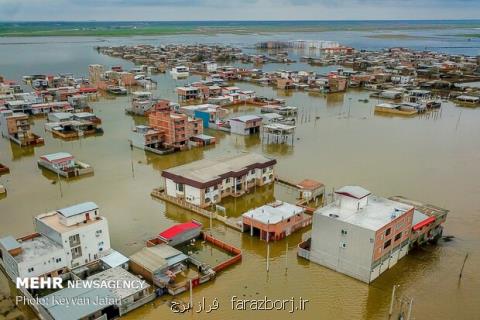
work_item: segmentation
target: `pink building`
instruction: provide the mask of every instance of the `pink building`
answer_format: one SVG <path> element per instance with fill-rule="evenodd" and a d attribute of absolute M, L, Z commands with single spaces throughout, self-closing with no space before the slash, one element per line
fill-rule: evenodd
<path fill-rule="evenodd" d="M 304 213 L 304 208 L 284 202 L 276 201 L 276 202 L 253 209 L 243 214 L 242 219 L 242 230 L 245 232 L 250 232 L 251 236 L 258 235 L 263 241 L 272 241 L 281 240 L 297 230 L 312 224 L 312 218 Z"/>

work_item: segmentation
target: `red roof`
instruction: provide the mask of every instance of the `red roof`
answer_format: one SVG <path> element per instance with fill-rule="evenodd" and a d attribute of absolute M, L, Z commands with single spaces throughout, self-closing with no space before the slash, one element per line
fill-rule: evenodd
<path fill-rule="evenodd" d="M 191 222 L 181 223 L 183 224 L 178 224 L 167 229 L 159 234 L 159 237 L 165 238 L 165 239 L 169 240 L 177 236 L 182 233 L 193 229 L 200 228 L 201 228 L 202 225 L 197 222 L 193 221 L 189 221 Z"/>
<path fill-rule="evenodd" d="M 413 231 L 416 231 L 429 224 L 435 221 L 437 219 L 433 216 L 430 217 L 420 222 L 413 226 Z"/>
<path fill-rule="evenodd" d="M 310 179 L 305 179 L 303 180 L 297 184 L 297 186 L 304 189 L 313 190 L 319 188 L 323 186 L 323 184 L 317 181 Z"/>
<path fill-rule="evenodd" d="M 97 92 L 97 89 L 95 88 L 89 87 L 85 87 L 83 88 L 79 88 L 78 91 L 80 93 L 93 93 Z"/>

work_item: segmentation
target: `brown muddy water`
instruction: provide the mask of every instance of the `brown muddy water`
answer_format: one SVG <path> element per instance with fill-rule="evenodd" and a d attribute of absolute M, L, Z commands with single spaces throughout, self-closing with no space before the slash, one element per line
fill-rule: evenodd
<path fill-rule="evenodd" d="M 171 225 L 194 218 L 208 226 L 208 221 L 192 213 L 150 197 L 151 190 L 160 185 L 160 174 L 162 169 L 205 158 L 239 153 L 244 150 L 262 153 L 278 160 L 277 174 L 294 182 L 308 177 L 324 182 L 329 190 L 348 184 L 358 184 L 381 196 L 401 195 L 451 209 L 443 234 L 456 236 L 452 241 L 414 251 L 369 286 L 356 280 L 296 257 L 296 246 L 308 230 L 297 232 L 285 240 L 270 244 L 270 271 L 266 271 L 266 243 L 213 221 L 212 235 L 243 249 L 243 261 L 219 274 L 215 280 L 194 289 L 193 295 L 195 303 L 205 297 L 207 303 L 218 297 L 220 307 L 217 311 L 174 315 L 167 304 L 171 297 L 163 297 L 127 315 L 125 319 L 263 319 L 268 316 L 288 320 L 293 316 L 287 311 L 233 311 L 230 302 L 232 296 L 247 299 L 259 299 L 265 296 L 272 299 L 309 299 L 305 310 L 292 314 L 299 319 L 387 319 L 392 285 L 399 284 L 398 297 L 414 298 L 413 313 L 414 319 L 480 319 L 480 278 L 478 271 L 480 260 L 480 109 L 462 108 L 444 102 L 441 111 L 411 118 L 378 116 L 372 113 L 376 100 L 365 103 L 357 101 L 368 96 L 368 92 L 360 91 L 324 96 L 298 92 L 281 92 L 268 88 L 239 83 L 242 88 L 253 88 L 258 95 L 283 97 L 300 111 L 295 144 L 291 147 L 283 145 L 263 145 L 259 137 L 244 137 L 213 131 L 206 132 L 217 137 L 217 145 L 164 156 L 159 156 L 129 147 L 128 134 L 135 123 L 141 123 L 145 119 L 126 116 L 124 110 L 130 97 L 103 98 L 91 105 L 102 120 L 105 134 L 67 142 L 55 138 L 43 130 L 44 118 L 33 119 L 35 132 L 45 137 L 45 146 L 34 148 L 20 148 L 4 139 L 0 140 L 0 162 L 10 167 L 11 174 L 0 177 L 0 183 L 7 187 L 8 195 L 0 201 L 0 235 L 20 236 L 33 231 L 32 219 L 35 215 L 83 201 L 95 201 L 109 221 L 112 246 L 126 255 L 132 254 L 144 245 L 144 241 Z M 94 167 L 95 175 L 61 182 L 62 196 L 55 175 L 42 171 L 35 163 L 40 155 L 64 150 Z M 273 198 L 287 199 L 293 195 L 276 187 L 263 188 L 245 198 L 227 202 L 227 210 L 233 216 Z M 168 75 L 159 75 L 157 94 L 173 100 L 175 83 Z M 242 106 L 232 110 L 232 114 L 259 113 L 258 108 Z M 460 282 L 458 276 L 466 253 L 470 253 Z M 2 274 L 0 289 L 8 292 L 8 286 Z M 105 58 L 92 55 L 90 64 Z M 188 302 L 188 295 L 181 295 L 175 298 Z"/>

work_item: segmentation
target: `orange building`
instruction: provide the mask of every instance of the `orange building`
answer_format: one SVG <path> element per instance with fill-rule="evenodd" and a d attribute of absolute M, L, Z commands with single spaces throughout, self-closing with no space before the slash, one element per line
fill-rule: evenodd
<path fill-rule="evenodd" d="M 14 142 L 22 146 L 44 144 L 44 139 L 31 132 L 30 123 L 28 119 L 28 115 L 21 113 L 14 113 L 10 110 L 5 110 L 0 112 L 0 126 L 2 129 L 2 136 L 9 139 Z"/>
<path fill-rule="evenodd" d="M 250 236 L 258 235 L 262 241 L 274 241 L 282 239 L 288 236 L 297 230 L 312 224 L 312 217 L 304 213 L 304 208 L 284 202 L 279 201 L 250 210 L 242 215 L 242 232 L 250 232 Z"/>
<path fill-rule="evenodd" d="M 203 126 L 202 119 L 193 119 L 183 114 L 173 112 L 157 111 L 149 113 L 149 125 L 153 128 L 164 132 L 164 142 L 166 146 L 182 149 L 187 146 L 190 139 L 192 137 L 203 133 Z"/>

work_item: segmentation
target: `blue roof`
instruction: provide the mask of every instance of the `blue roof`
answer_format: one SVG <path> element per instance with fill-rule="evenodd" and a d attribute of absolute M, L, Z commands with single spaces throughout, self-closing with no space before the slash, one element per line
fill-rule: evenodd
<path fill-rule="evenodd" d="M 98 205 L 93 202 L 85 202 L 76 205 L 61 209 L 60 209 L 56 211 L 61 214 L 65 217 L 70 217 L 90 211 L 98 209 Z"/>
<path fill-rule="evenodd" d="M 117 251 L 116 251 L 112 249 L 110 254 L 101 258 L 102 263 L 103 262 L 112 268 L 123 265 L 123 264 L 128 262 L 129 258 L 126 257 Z"/>
<path fill-rule="evenodd" d="M 14 238 L 11 236 L 7 236 L 5 237 L 0 239 L 0 243 L 7 251 L 15 249 L 20 247 L 21 246 L 19 242 Z"/>
<path fill-rule="evenodd" d="M 40 299 L 40 303 L 50 314 L 55 320 L 76 320 L 81 319 L 106 308 L 112 305 L 110 302 L 114 301 L 115 297 L 109 289 L 105 288 L 88 288 L 76 287 L 74 288 L 66 288 L 46 296 Z M 57 301 L 65 301 L 65 303 L 60 303 Z M 102 301 L 100 303 L 96 301 Z"/>
<path fill-rule="evenodd" d="M 181 262 L 188 259 L 188 256 L 182 253 L 179 254 L 175 256 L 171 257 L 170 257 L 166 259 L 169 267 Z"/>

